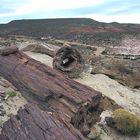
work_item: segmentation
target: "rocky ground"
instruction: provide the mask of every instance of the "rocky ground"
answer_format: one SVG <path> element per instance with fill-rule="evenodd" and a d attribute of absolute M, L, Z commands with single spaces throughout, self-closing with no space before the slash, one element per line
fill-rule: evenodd
<path fill-rule="evenodd" d="M 116 58 L 112 56 L 97 56 L 92 59 L 92 63 L 91 63 L 93 67 L 92 73 L 101 74 L 99 73 L 104 74 L 116 80 L 120 83 L 124 85 L 128 86 L 132 88 L 140 88 L 140 73 L 139 75 L 140 69 L 140 59 L 133 60 L 129 59 L 121 58 Z"/>
<path fill-rule="evenodd" d="M 9 119 L 11 113 L 12 114 L 16 114 L 19 108 L 24 106 L 27 102 L 26 101 L 17 90 L 13 85 L 6 80 L 1 77 L 0 78 L 0 130 L 1 130 L 3 123 Z"/>
<path fill-rule="evenodd" d="M 119 105 L 129 111 L 135 114 L 140 118 L 140 90 L 127 87 L 120 84 L 116 81 L 103 74 L 93 74 L 95 75 L 88 73 L 90 72 L 89 67 L 85 72 L 81 74 L 81 75 L 78 79 L 74 79 L 77 81 L 93 88 L 103 93 L 103 95 L 104 95 L 110 98 L 116 102 Z M 118 133 L 107 126 L 104 119 L 107 116 L 111 114 L 111 110 L 105 110 L 107 111 L 103 112 L 101 116 L 102 118 L 101 122 L 98 124 L 93 128 L 93 132 L 88 136 L 90 137 L 94 137 L 98 136 L 99 137 L 103 140 L 139 140 L 140 138 L 140 136 L 134 137 L 132 137 L 124 136 Z M 30 52 L 26 52 L 26 54 L 33 58 L 42 62 L 52 67 L 52 57 L 42 54 Z"/>
<path fill-rule="evenodd" d="M 115 101 L 116 103 L 125 109 L 131 112 L 140 118 L 140 90 L 138 89 L 134 89 L 127 86 L 125 86 L 112 79 L 106 75 L 102 74 L 90 74 L 91 70 L 92 72 L 92 67 L 89 65 L 87 65 L 87 69 L 81 74 L 79 78 L 74 80 L 89 86 L 99 91 L 104 95 Z M 10 114 L 16 114 L 17 110 L 21 107 L 22 107 L 27 103 L 26 101 L 16 89 L 15 87 L 14 87 L 7 81 L 1 77 L 0 78 L 0 127 L 2 127 L 3 123 L 9 119 Z M 92 138 L 96 138 L 98 140 L 102 139 L 103 140 L 140 140 L 140 134 L 136 137 L 131 137 L 122 135 L 106 125 L 105 118 L 106 116 L 110 116 L 112 112 L 112 110 L 105 110 L 101 115 L 102 120 L 91 129 L 94 130 L 90 133 L 89 137 Z M 45 54 L 34 52 L 28 51 L 24 52 L 29 56 L 51 67 L 52 67 L 52 64 L 53 58 Z M 21 38 L 17 38 L 16 43 L 14 41 L 13 45 L 15 45 L 19 47 L 19 49 L 22 49 L 27 46 L 34 43 L 43 43 L 39 41 L 29 38 L 19 37 Z M 2 47 L 7 44 L 5 44 L 4 40 L 2 40 L 1 47 Z M 100 55 L 101 51 L 98 55 Z"/>

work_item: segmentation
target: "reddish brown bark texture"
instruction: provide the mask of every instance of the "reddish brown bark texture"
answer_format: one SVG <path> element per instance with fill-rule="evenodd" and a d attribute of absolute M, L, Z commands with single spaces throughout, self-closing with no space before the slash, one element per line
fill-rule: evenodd
<path fill-rule="evenodd" d="M 16 116 L 12 115 L 10 119 L 5 123 L 2 130 L 2 134 L 0 136 L 0 140 L 85 140 L 85 139 L 81 133 L 70 124 L 69 125 L 65 124 L 62 120 L 58 120 L 50 115 L 49 113 L 45 111 L 41 111 L 37 106 L 31 104 L 27 104 L 24 109 L 22 109 L 20 108 L 17 115 Z"/>
<path fill-rule="evenodd" d="M 12 48 L 9 48 L 9 53 L 6 53 L 6 56 L 0 55 L 0 75 L 2 76 L 14 85 L 22 94 L 29 102 L 38 104 L 42 109 L 48 110 L 53 113 L 56 118 L 60 118 L 64 120 L 69 123 L 71 122 L 74 126 L 82 131 L 85 135 L 89 133 L 89 127 L 94 123 L 99 120 L 99 116 L 102 110 L 99 106 L 100 101 L 102 96 L 100 92 L 98 92 L 91 88 L 81 84 L 73 80 L 72 80 L 53 69 L 29 57 L 23 53 L 17 50 L 13 54 Z"/>

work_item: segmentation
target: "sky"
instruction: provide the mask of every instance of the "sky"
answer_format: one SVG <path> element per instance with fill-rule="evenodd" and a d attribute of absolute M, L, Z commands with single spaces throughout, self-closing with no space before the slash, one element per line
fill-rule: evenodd
<path fill-rule="evenodd" d="M 0 23 L 7 23 L 13 20 L 24 19 L 37 19 L 58 18 L 91 18 L 98 21 L 105 22 L 109 22 L 130 23 L 140 23 L 140 0 L 0 0 Z"/>

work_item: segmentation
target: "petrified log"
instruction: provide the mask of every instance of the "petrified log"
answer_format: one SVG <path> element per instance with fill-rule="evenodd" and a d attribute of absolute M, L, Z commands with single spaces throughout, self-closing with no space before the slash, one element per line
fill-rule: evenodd
<path fill-rule="evenodd" d="M 95 53 L 96 49 L 91 47 L 74 45 L 76 46 L 71 46 L 71 48 L 77 49 L 80 54 L 84 60 L 85 63 L 90 64 L 93 66 L 92 74 L 96 74 L 101 73 L 106 75 L 113 79 L 117 80 L 120 83 L 124 85 L 128 86 L 132 88 L 140 88 L 140 73 L 139 75 L 140 67 L 140 61 L 139 56 L 135 56 L 135 60 L 132 56 L 126 55 L 122 56 L 116 55 L 115 57 L 109 56 L 104 55 L 104 52 L 102 56 L 95 55 Z M 56 48 L 53 49 L 55 50 L 49 49 L 46 54 L 52 56 L 52 57 L 56 55 L 55 54 Z M 52 55 L 49 54 L 50 50 Z M 107 51 L 109 51 L 108 49 Z M 98 53 L 97 51 L 96 53 Z M 86 70 L 86 67 L 85 68 Z"/>
<path fill-rule="evenodd" d="M 18 49 L 17 47 L 12 47 L 12 49 L 8 47 L 4 49 L 0 49 L 0 55 L 1 55 L 5 56 L 10 54 L 15 53 L 19 50 Z"/>
<path fill-rule="evenodd" d="M 59 71 L 60 71 L 65 74 L 69 76 L 67 77 L 74 78 L 75 78 L 79 76 L 79 74 L 83 72 L 84 68 L 84 62 L 82 57 L 79 52 L 75 49 L 70 47 L 65 47 L 60 49 L 59 49 L 56 54 L 53 60 L 53 68 Z"/>
<path fill-rule="evenodd" d="M 24 109 L 20 108 L 16 116 L 12 115 L 8 121 L 6 122 L 5 123 L 2 129 L 2 132 L 0 136 L 0 140 L 43 140 L 85 140 L 85 139 L 81 133 L 70 124 L 68 124 L 64 122 L 60 119 L 58 120 L 49 114 L 47 111 L 43 111 L 41 110 L 36 106 L 32 104 L 27 104 Z"/>
<path fill-rule="evenodd" d="M 41 45 L 43 44 L 31 44 L 26 47 L 21 50 L 24 51 L 30 51 L 38 53 L 46 54 L 52 57 L 54 57 L 57 50 L 61 48 L 60 47 L 55 45 L 47 44 Z"/>
<path fill-rule="evenodd" d="M 60 116 L 64 120 L 68 122 L 72 122 L 72 124 L 81 130 L 84 134 L 90 132 L 88 131 L 90 130 L 86 129 L 86 133 L 84 128 L 88 128 L 91 125 L 100 119 L 100 114 L 102 110 L 99 105 L 100 104 L 100 100 L 102 96 L 100 92 L 98 92 L 91 88 L 81 84 L 67 77 L 47 66 L 33 59 L 32 59 L 23 53 L 19 51 L 18 51 L 13 54 L 10 53 L 12 48 L 10 49 L 9 50 L 9 55 L 5 56 L 0 55 L 0 75 L 2 76 L 14 85 L 30 103 L 31 102 L 38 104 L 41 108 L 45 109 L 48 108 L 53 112 L 54 116 Z"/>

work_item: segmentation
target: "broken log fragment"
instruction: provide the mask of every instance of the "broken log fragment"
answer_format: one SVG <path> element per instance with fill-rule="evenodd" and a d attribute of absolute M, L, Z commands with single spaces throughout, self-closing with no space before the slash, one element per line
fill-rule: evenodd
<path fill-rule="evenodd" d="M 4 49 L 0 49 L 0 55 L 1 55 L 5 56 L 10 54 L 15 53 L 19 50 L 18 49 L 17 47 L 8 47 Z"/>
<path fill-rule="evenodd" d="M 12 115 L 10 119 L 6 122 L 5 123 L 2 129 L 1 135 L 0 136 L 0 140 L 30 140 L 28 139 L 35 140 L 78 140 L 86 140 L 80 132 L 70 124 L 66 124 L 62 121 L 64 120 L 59 120 L 52 116 L 46 111 L 43 111 L 39 109 L 36 105 L 32 104 L 27 104 L 24 109 L 20 108 L 16 116 Z"/>
<path fill-rule="evenodd" d="M 54 57 L 57 50 L 61 48 L 58 46 L 53 45 L 49 44 L 44 45 L 40 44 L 31 44 L 26 47 L 21 50 L 24 51 L 29 51 L 33 52 L 40 53 L 48 55 L 52 57 Z"/>
<path fill-rule="evenodd" d="M 44 109 L 49 108 L 51 112 L 53 112 L 54 116 L 61 116 L 65 121 L 70 122 L 77 128 L 81 130 L 83 133 L 83 129 L 86 125 L 88 127 L 95 123 L 96 121 L 100 119 L 100 114 L 102 110 L 99 105 L 102 96 L 100 92 L 98 92 L 91 88 L 77 82 L 67 77 L 47 66 L 29 57 L 20 51 L 16 52 L 8 55 L 9 56 L 4 56 L 0 55 L 0 75 L 2 76 L 14 85 L 29 102 L 38 104 L 40 107 Z M 79 118 L 81 118 L 80 120 L 79 122 Z M 95 116 L 96 113 L 96 118 Z"/>
<path fill-rule="evenodd" d="M 60 49 L 59 49 L 56 54 L 53 60 L 53 68 L 61 72 L 71 78 L 77 78 L 80 74 L 81 73 L 83 72 L 84 68 L 84 62 L 82 57 L 79 52 L 75 49 L 70 47 L 65 47 Z"/>

